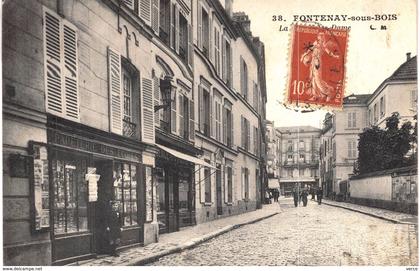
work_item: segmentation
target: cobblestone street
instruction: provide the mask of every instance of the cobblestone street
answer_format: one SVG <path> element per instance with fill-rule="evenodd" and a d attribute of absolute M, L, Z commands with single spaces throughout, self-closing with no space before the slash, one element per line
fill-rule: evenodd
<path fill-rule="evenodd" d="M 396 224 L 355 212 L 327 205 L 318 205 L 313 201 L 309 201 L 308 206 L 295 208 L 291 198 L 280 200 L 281 213 L 265 220 L 239 228 L 211 240 L 192 249 L 164 257 L 150 265 L 277 265 L 281 266 L 290 265 L 404 265 L 418 265 L 418 254 L 417 225 Z"/>

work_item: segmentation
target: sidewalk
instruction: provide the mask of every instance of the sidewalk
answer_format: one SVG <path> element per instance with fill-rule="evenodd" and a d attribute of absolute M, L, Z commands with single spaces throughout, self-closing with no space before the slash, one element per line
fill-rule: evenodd
<path fill-rule="evenodd" d="M 382 219 L 390 221 L 394 223 L 409 224 L 418 224 L 418 217 L 414 215 L 404 213 L 396 212 L 384 209 L 376 208 L 360 205 L 344 202 L 338 202 L 326 199 L 322 199 L 322 204 L 338 207 L 361 213 Z"/>
<path fill-rule="evenodd" d="M 143 265 L 147 264 L 167 255 L 191 248 L 208 240 L 222 234 L 237 228 L 241 226 L 259 221 L 275 215 L 280 212 L 280 208 L 278 204 L 274 203 L 267 205 L 263 205 L 262 209 L 245 213 L 239 215 L 227 217 L 194 226 L 183 228 L 180 231 L 161 235 L 159 237 L 159 242 L 150 244 L 144 247 L 135 247 L 120 251 L 120 256 L 116 257 L 105 255 L 101 255 L 96 258 L 69 264 L 73 266 L 120 266 Z"/>

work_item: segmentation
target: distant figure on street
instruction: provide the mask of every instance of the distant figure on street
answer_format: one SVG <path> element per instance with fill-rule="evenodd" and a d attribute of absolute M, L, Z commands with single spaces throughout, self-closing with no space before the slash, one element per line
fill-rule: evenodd
<path fill-rule="evenodd" d="M 278 202 L 279 195 L 279 191 L 277 190 L 278 189 L 274 190 L 273 194 L 274 200 L 274 202 Z"/>
<path fill-rule="evenodd" d="M 319 205 L 321 204 L 323 195 L 323 191 L 322 187 L 319 187 L 317 191 L 317 200 Z"/>
<path fill-rule="evenodd" d="M 300 193 L 299 189 L 300 191 L 298 184 L 295 184 L 295 185 L 292 191 L 294 200 L 294 204 L 296 208 L 300 202 Z"/>
<path fill-rule="evenodd" d="M 312 186 L 311 185 L 310 192 L 312 197 L 310 198 L 313 200 L 315 200 L 315 188 Z"/>
<path fill-rule="evenodd" d="M 307 195 L 308 197 L 308 190 L 306 186 L 303 190 L 302 188 L 301 197 L 303 202 L 303 206 L 306 207 L 307 205 L 308 200 Z"/>

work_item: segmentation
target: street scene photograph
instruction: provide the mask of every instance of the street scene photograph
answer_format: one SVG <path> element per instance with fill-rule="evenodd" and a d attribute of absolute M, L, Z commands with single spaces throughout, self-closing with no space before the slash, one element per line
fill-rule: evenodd
<path fill-rule="evenodd" d="M 383 267 L 401 270 L 417 270 L 419 263 L 418 238 L 418 147 L 417 129 L 418 87 L 417 81 L 418 5 L 417 0 L 297 0 L 3 0 L 1 5 L 2 31 L 2 211 L 2 270 L 35 270 L 65 268 L 85 270 L 104 267 L 153 269 L 169 267 L 308 268 L 344 268 Z"/>

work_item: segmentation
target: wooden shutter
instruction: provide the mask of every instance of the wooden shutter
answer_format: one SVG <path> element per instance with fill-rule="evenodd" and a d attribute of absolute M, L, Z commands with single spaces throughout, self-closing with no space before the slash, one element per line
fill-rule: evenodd
<path fill-rule="evenodd" d="M 205 203 L 205 181 L 206 183 L 204 172 L 204 167 L 200 166 L 200 170 L 198 170 L 199 174 L 199 181 L 198 185 L 200 190 L 200 201 L 201 203 Z"/>
<path fill-rule="evenodd" d="M 142 78 L 142 109 L 143 115 L 142 113 L 143 118 L 142 123 L 142 142 L 153 143 L 155 142 L 154 115 L 154 109 L 153 96 L 153 84 L 151 79 L 147 78 Z"/>
<path fill-rule="evenodd" d="M 179 8 L 177 4 L 175 7 L 175 50 L 178 54 L 179 53 L 180 41 L 180 32 L 179 15 Z"/>
<path fill-rule="evenodd" d="M 198 0 L 197 3 L 197 45 L 201 50 L 202 48 L 202 9 L 201 5 L 200 0 Z"/>
<path fill-rule="evenodd" d="M 134 10 L 134 1 L 136 0 L 123 0 L 123 3 L 132 10 Z"/>
<path fill-rule="evenodd" d="M 60 18 L 49 12 L 45 12 L 44 19 L 44 44 L 45 62 L 46 94 L 46 111 L 60 116 L 64 111 L 62 87 L 62 79 L 61 50 L 60 52 L 61 44 L 60 40 L 61 25 Z"/>
<path fill-rule="evenodd" d="M 188 26 L 188 64 L 192 70 L 193 66 L 193 57 L 194 59 L 193 51 L 194 53 L 193 46 L 193 36 L 192 27 L 189 23 Z"/>
<path fill-rule="evenodd" d="M 222 41 L 222 74 L 222 80 L 226 82 L 227 80 L 227 69 L 226 64 L 227 66 L 226 51 L 226 45 L 225 34 L 223 34 Z"/>
<path fill-rule="evenodd" d="M 229 65 L 227 65 L 228 70 L 227 73 L 228 82 L 228 86 L 231 87 L 233 86 L 233 71 L 232 67 L 233 63 L 233 58 L 232 47 L 229 43 L 229 56 L 227 58 L 228 62 L 229 60 Z"/>
<path fill-rule="evenodd" d="M 216 63 L 213 60 L 213 54 L 214 56 L 213 48 L 213 44 L 212 40 L 214 33 L 214 31 L 211 17 L 211 13 L 210 11 L 208 15 L 209 21 L 209 31 L 208 36 L 209 42 L 209 46 L 208 50 L 209 50 L 208 54 L 208 58 L 210 61 L 211 62 Z"/>
<path fill-rule="evenodd" d="M 153 79 L 154 97 L 154 106 L 156 106 L 160 105 L 161 101 L 160 100 L 161 93 L 160 92 L 160 80 L 158 77 L 154 76 Z M 154 112 L 155 124 L 155 125 L 159 127 L 160 125 L 160 111 L 164 110 L 163 109 L 159 109 L 161 110 Z"/>
<path fill-rule="evenodd" d="M 244 66 L 244 62 L 241 56 L 240 59 L 240 92 L 243 97 L 245 94 L 245 81 Z"/>
<path fill-rule="evenodd" d="M 356 118 L 356 112 L 354 112 L 352 113 L 353 117 L 352 115 L 353 119 L 352 118 L 353 123 L 351 124 L 353 124 L 353 128 L 357 127 L 356 122 L 357 121 Z"/>
<path fill-rule="evenodd" d="M 245 148 L 245 123 L 244 118 L 241 114 L 241 147 L 244 148 Z"/>
<path fill-rule="evenodd" d="M 171 109 L 171 131 L 172 133 L 176 133 L 176 125 L 177 107 L 176 108 L 177 101 L 177 97 L 176 93 L 177 93 L 176 89 L 174 89 L 172 94 Z"/>
<path fill-rule="evenodd" d="M 140 18 L 143 19 L 149 26 L 151 23 L 151 1 L 153 0 L 139 0 L 140 2 Z"/>
<path fill-rule="evenodd" d="M 190 141 L 194 141 L 195 137 L 195 115 L 194 106 L 194 102 L 193 100 L 189 100 L 189 135 L 189 139 Z"/>
<path fill-rule="evenodd" d="M 227 131 L 230 133 L 231 137 L 231 145 L 232 149 L 234 145 L 235 144 L 234 133 L 234 123 L 233 110 L 232 110 L 230 115 L 231 123 L 231 127 L 230 131 Z"/>
<path fill-rule="evenodd" d="M 183 96 L 180 92 L 178 95 L 178 106 L 177 110 L 178 128 L 178 135 L 182 137 L 184 136 L 184 109 Z"/>
<path fill-rule="evenodd" d="M 250 128 L 250 124 L 249 120 L 245 119 L 247 120 L 245 120 L 247 124 L 247 148 L 248 146 L 247 150 L 251 152 L 251 148 L 250 143 L 251 143 L 250 136 L 251 138 Z"/>
<path fill-rule="evenodd" d="M 159 35 L 159 27 L 160 13 L 159 15 L 160 10 L 159 6 L 160 2 L 160 0 L 152 0 L 152 9 L 151 18 L 152 16 L 151 24 L 152 28 L 157 35 Z"/>
<path fill-rule="evenodd" d="M 223 126 L 223 133 L 222 131 L 223 143 L 226 144 L 227 144 L 227 110 L 224 106 L 223 108 L 222 120 Z"/>
<path fill-rule="evenodd" d="M 245 197 L 245 168 L 241 167 L 241 199 L 244 199 Z"/>
<path fill-rule="evenodd" d="M 203 88 L 200 84 L 198 87 L 199 109 L 199 129 L 202 134 L 204 131 L 204 122 L 205 118 L 204 113 L 204 103 Z"/>
<path fill-rule="evenodd" d="M 214 99 L 210 92 L 209 96 L 210 104 L 209 110 L 210 108 L 209 113 L 210 113 L 209 124 L 208 122 L 210 132 L 210 136 L 214 138 L 215 136 L 215 125 L 213 125 L 215 120 L 213 118 L 214 112 Z"/>
<path fill-rule="evenodd" d="M 175 49 L 175 24 L 174 9 L 174 5 L 170 3 L 169 6 L 170 4 L 170 44 L 172 49 Z"/>
<path fill-rule="evenodd" d="M 123 108 L 122 103 L 122 99 L 121 66 L 121 61 L 120 54 L 116 51 L 108 47 L 108 52 L 109 86 L 109 95 L 110 99 L 109 103 L 110 109 L 110 132 L 118 134 L 122 134 L 122 117 L 123 113 L 122 112 Z"/>

